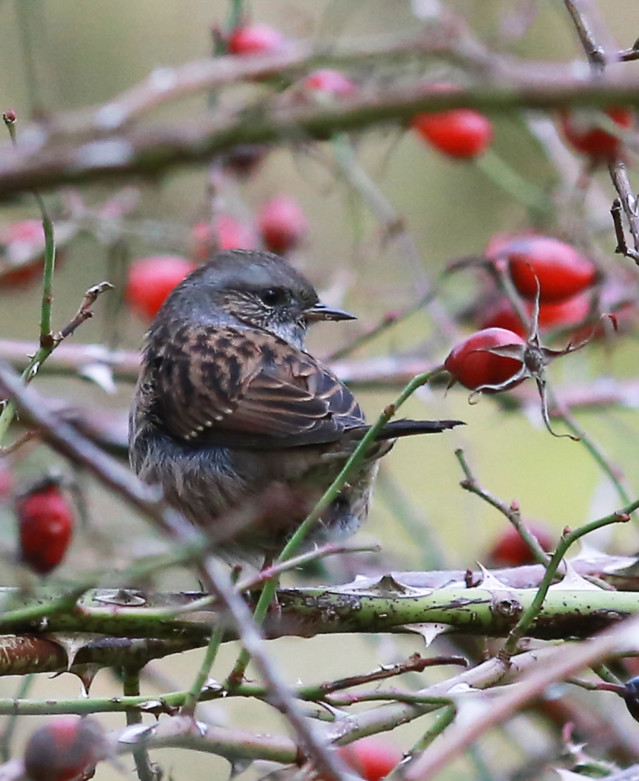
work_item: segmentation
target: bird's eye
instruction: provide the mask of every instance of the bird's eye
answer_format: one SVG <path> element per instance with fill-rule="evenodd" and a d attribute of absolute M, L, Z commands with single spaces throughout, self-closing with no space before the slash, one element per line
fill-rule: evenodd
<path fill-rule="evenodd" d="M 284 304 L 288 299 L 286 291 L 281 288 L 269 288 L 259 293 L 259 297 L 265 305 L 272 307 Z"/>

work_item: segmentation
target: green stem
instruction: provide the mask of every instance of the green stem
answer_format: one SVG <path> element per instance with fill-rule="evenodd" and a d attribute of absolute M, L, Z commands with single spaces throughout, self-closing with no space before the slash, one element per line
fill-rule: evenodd
<path fill-rule="evenodd" d="M 138 777 L 141 781 L 159 781 L 161 778 L 161 774 L 156 766 L 151 763 L 146 747 L 142 744 L 133 750 L 133 755 Z M 140 694 L 140 672 L 139 668 L 123 668 L 123 692 L 125 697 L 130 697 L 137 698 Z M 126 710 L 126 721 L 128 726 L 142 723 L 142 715 L 140 711 L 135 709 Z"/>
<path fill-rule="evenodd" d="M 223 639 L 225 632 L 224 624 L 221 620 L 216 626 L 210 637 L 205 656 L 191 687 L 186 695 L 183 707 L 183 715 L 193 715 L 198 701 L 208 678 Z"/>
<path fill-rule="evenodd" d="M 348 481 L 353 471 L 363 459 L 371 443 L 409 397 L 419 388 L 424 385 L 436 374 L 440 373 L 444 367 L 440 366 L 428 372 L 416 376 L 407 384 L 394 402 L 386 407 L 366 433 L 344 465 L 342 469 L 307 517 L 298 528 L 287 543 L 277 559 L 278 563 L 284 562 L 293 556 L 311 529 L 338 496 Z M 278 578 L 273 578 L 264 585 L 254 612 L 255 623 L 261 625 L 274 598 L 278 585 Z M 242 649 L 226 684 L 232 690 L 243 678 L 250 656 L 246 649 Z"/>
<path fill-rule="evenodd" d="M 608 683 L 622 686 L 623 682 L 604 664 L 601 664 L 597 666 L 592 668 L 596 675 L 597 675 L 603 680 Z"/>
<path fill-rule="evenodd" d="M 562 420 L 571 433 L 578 438 L 579 441 L 610 480 L 618 495 L 623 502 L 627 504 L 631 502 L 630 496 L 621 482 L 614 469 L 608 462 L 605 456 L 601 451 L 595 442 L 578 424 L 571 412 L 560 404 L 556 396 L 549 387 L 548 390 L 549 396 L 552 404 L 557 408 L 558 412 L 557 417 Z"/>
<path fill-rule="evenodd" d="M 478 168 L 492 181 L 508 194 L 512 196 L 527 208 L 544 218 L 548 216 L 551 206 L 551 201 L 548 195 L 541 189 L 525 179 L 509 164 L 492 149 L 488 149 L 475 162 Z"/>
<path fill-rule="evenodd" d="M 0 755 L 3 762 L 8 762 L 12 755 L 11 746 L 12 740 L 17 724 L 18 713 L 10 713 L 8 718 L 0 740 Z M 32 673 L 25 676 L 20 682 L 16 696 L 16 701 L 22 699 L 27 695 L 35 680 L 35 674 Z"/>
<path fill-rule="evenodd" d="M 25 78 L 27 86 L 27 94 L 30 99 L 31 114 L 40 113 L 43 109 L 43 105 L 36 63 L 34 56 L 35 44 L 29 17 L 34 3 L 17 0 L 14 4 L 20 33 L 22 54 Z"/>
<path fill-rule="evenodd" d="M 52 332 L 53 274 L 54 276 L 56 249 L 55 244 L 54 227 L 43 198 L 35 191 L 34 196 L 38 205 L 41 215 L 45 241 L 42 297 L 41 303 L 39 348 L 31 359 L 22 373 L 22 379 L 27 383 L 34 377 L 43 361 L 50 355 L 56 345 Z M 9 427 L 14 419 L 16 411 L 15 404 L 11 401 L 7 401 L 0 415 L 0 444 L 3 442 Z M 15 119 L 9 121 L 5 115 L 4 120 L 14 147 L 17 140 L 16 134 Z"/>
<path fill-rule="evenodd" d="M 516 625 L 511 630 L 504 646 L 504 653 L 509 656 L 515 652 L 519 641 L 540 612 L 558 568 L 568 550 L 578 539 L 595 530 L 614 523 L 624 522 L 629 519 L 629 513 L 639 505 L 639 500 L 622 510 L 600 519 L 591 522 L 574 531 L 565 532 L 560 538 L 557 548 L 548 565 L 536 594 L 529 606 L 525 609 Z"/>
<path fill-rule="evenodd" d="M 39 194 L 35 193 L 35 198 L 40 209 L 45 239 L 45 249 L 42 296 L 40 324 L 40 346 L 46 350 L 48 355 L 53 348 L 52 319 L 53 285 L 53 277 L 55 268 L 56 246 L 55 248 L 54 226 L 43 199 Z"/>
<path fill-rule="evenodd" d="M 449 725 L 453 723 L 457 713 L 457 707 L 453 704 L 449 704 L 438 713 L 432 725 L 421 737 L 411 750 L 409 755 L 411 758 L 410 762 L 402 763 L 395 768 L 386 778 L 386 781 L 401 781 L 405 776 L 405 772 L 415 758 L 423 753 L 433 742 Z"/>
<path fill-rule="evenodd" d="M 472 472 L 466 458 L 462 448 L 455 450 L 455 455 L 466 477 L 460 484 L 463 489 L 478 496 L 502 513 L 515 528 L 535 557 L 542 565 L 547 566 L 550 562 L 551 558 L 542 547 L 537 538 L 522 521 L 519 509 L 515 505 L 508 506 L 479 485 Z"/>

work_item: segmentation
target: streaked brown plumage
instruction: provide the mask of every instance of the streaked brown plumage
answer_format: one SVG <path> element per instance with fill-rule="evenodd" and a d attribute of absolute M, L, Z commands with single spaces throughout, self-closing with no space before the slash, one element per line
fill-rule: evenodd
<path fill-rule="evenodd" d="M 142 369 L 131 414 L 130 453 L 132 466 L 144 481 L 162 484 L 167 501 L 197 525 L 215 529 L 230 512 L 243 512 L 246 524 L 220 547 L 226 557 L 250 559 L 275 555 L 317 502 L 367 430 L 364 414 L 347 387 L 324 365 L 304 350 L 305 331 L 312 321 L 350 319 L 354 316 L 321 304 L 312 285 L 283 259 L 269 253 L 234 250 L 220 254 L 187 277 L 170 295 L 149 331 Z M 352 533 L 366 516 L 378 459 L 391 448 L 397 436 L 449 429 L 459 421 L 397 421 L 387 425 L 338 498 L 325 513 L 313 535 L 314 541 Z"/>

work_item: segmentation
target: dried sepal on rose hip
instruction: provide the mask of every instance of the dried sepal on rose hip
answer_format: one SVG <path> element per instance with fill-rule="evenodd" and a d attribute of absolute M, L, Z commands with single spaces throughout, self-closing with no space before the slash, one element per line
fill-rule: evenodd
<path fill-rule="evenodd" d="M 569 343 L 562 350 L 554 350 L 541 345 L 538 332 L 539 304 L 537 299 L 533 313 L 531 332 L 527 339 L 512 331 L 500 328 L 488 328 L 475 332 L 454 347 L 445 360 L 444 367 L 451 375 L 450 388 L 458 382 L 472 391 L 471 400 L 479 393 L 498 393 L 511 390 L 528 378 L 534 378 L 540 395 L 542 416 L 547 430 L 554 436 L 566 436 L 574 440 L 579 439 L 569 434 L 557 434 L 552 428 L 549 417 L 545 373 L 546 366 L 553 360 L 584 347 L 590 340 L 586 339 L 576 344 Z M 611 320 L 615 324 L 614 317 L 607 315 Z"/>
<path fill-rule="evenodd" d="M 25 776 L 28 781 L 77 781 L 91 777 L 97 763 L 108 755 L 107 741 L 103 730 L 98 721 L 90 717 L 60 716 L 50 721 L 38 729 L 32 734 L 25 747 L 24 760 Z"/>

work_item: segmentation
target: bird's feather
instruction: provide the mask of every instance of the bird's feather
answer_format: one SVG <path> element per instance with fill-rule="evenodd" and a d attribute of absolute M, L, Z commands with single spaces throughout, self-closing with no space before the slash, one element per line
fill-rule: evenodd
<path fill-rule="evenodd" d="M 348 430 L 361 427 L 365 422 L 363 412 L 350 392 L 329 369 L 311 356 L 272 334 L 253 329 L 209 327 L 198 325 L 184 327 L 184 333 L 175 334 L 165 341 L 152 369 L 151 385 L 156 417 L 173 437 L 190 442 L 211 445 L 256 448 L 283 448 L 335 442 Z"/>

